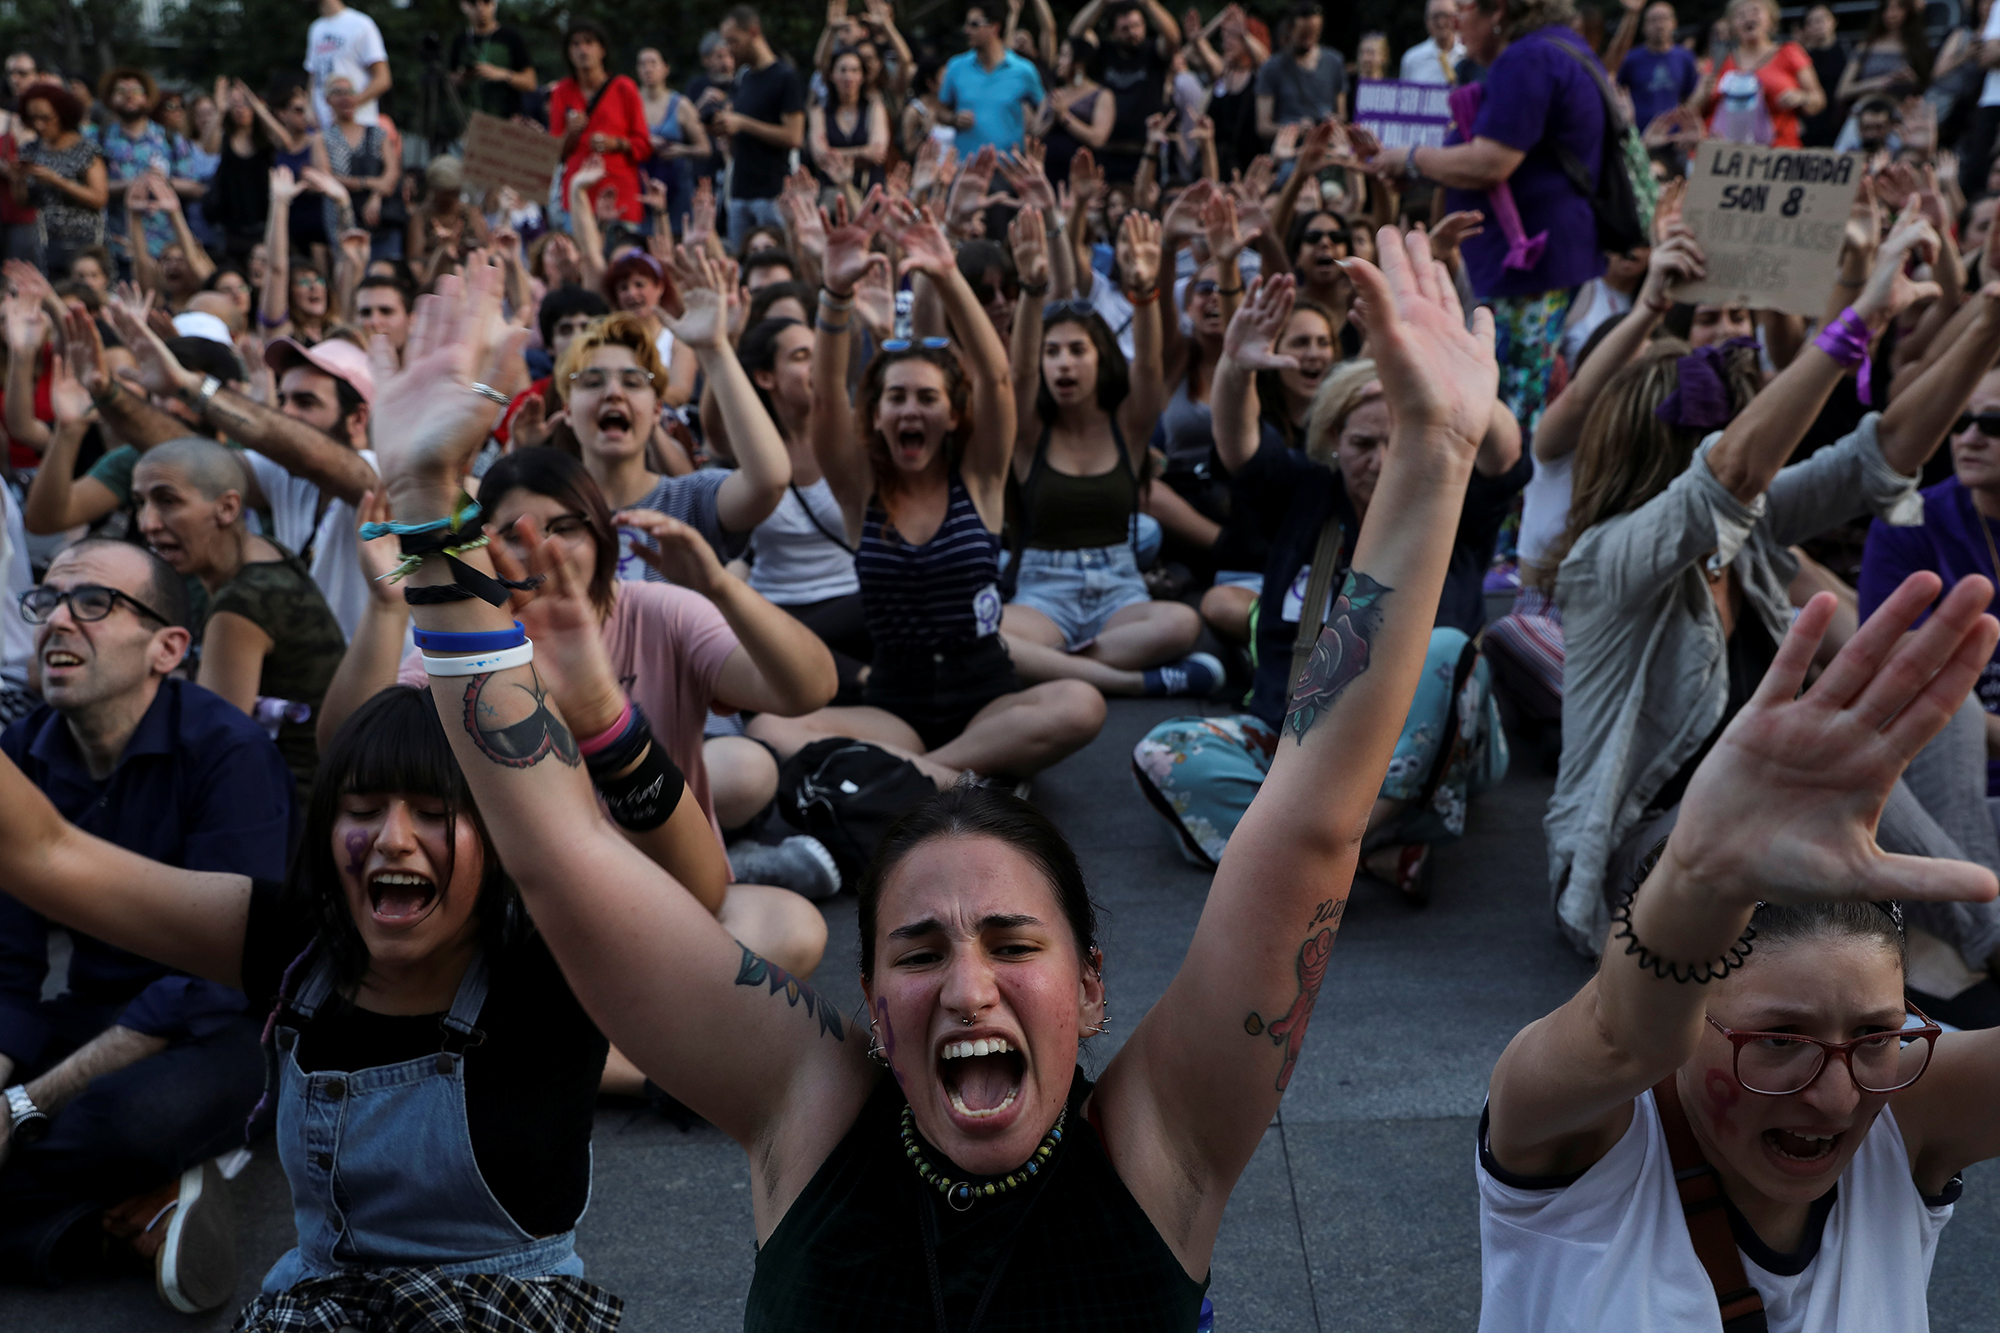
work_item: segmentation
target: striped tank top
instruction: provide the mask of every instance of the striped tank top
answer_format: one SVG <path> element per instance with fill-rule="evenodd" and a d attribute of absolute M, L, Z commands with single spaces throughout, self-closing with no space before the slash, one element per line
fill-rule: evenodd
<path fill-rule="evenodd" d="M 873 497 L 868 504 L 855 561 L 867 629 L 878 651 L 885 645 L 969 643 L 999 631 L 1002 603 L 997 589 L 999 538 L 984 525 L 958 473 L 950 474 L 946 516 L 934 536 L 925 545 L 909 545 L 891 531 L 888 516 Z"/>

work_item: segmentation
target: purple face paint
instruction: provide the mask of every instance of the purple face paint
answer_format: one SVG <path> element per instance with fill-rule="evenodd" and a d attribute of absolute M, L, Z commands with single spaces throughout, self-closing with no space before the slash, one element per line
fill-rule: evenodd
<path fill-rule="evenodd" d="M 361 877 L 363 863 L 371 841 L 367 833 L 359 830 L 351 830 L 344 835 L 344 845 L 348 856 L 347 871 L 358 879 Z"/>

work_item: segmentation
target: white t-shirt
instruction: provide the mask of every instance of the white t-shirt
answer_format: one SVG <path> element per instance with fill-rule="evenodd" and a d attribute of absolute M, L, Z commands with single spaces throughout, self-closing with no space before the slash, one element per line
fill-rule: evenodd
<path fill-rule="evenodd" d="M 332 124 L 333 118 L 323 92 L 328 81 L 337 75 L 349 78 L 357 94 L 370 84 L 370 66 L 388 59 L 381 32 L 371 17 L 348 7 L 334 16 L 317 18 L 309 27 L 307 53 L 303 63 L 311 78 L 311 94 L 319 126 L 323 128 Z M 354 116 L 358 123 L 371 126 L 378 123 L 378 103 L 372 100 L 358 105 Z"/>
<path fill-rule="evenodd" d="M 1574 376 L 1577 358 L 1585 344 L 1601 325 L 1615 316 L 1629 311 L 1633 307 L 1634 295 L 1612 289 L 1601 275 L 1585 284 L 1572 304 L 1572 313 L 1565 326 L 1560 343 L 1560 352 Z"/>
<path fill-rule="evenodd" d="M 1483 1294 L 1480 1333 L 1713 1333 L 1721 1327 L 1714 1288 L 1692 1245 L 1652 1093 L 1638 1096 L 1631 1126 L 1611 1151 L 1574 1182 L 1559 1188 L 1520 1189 L 1500 1182 L 1484 1162 L 1474 1162 L 1481 1199 Z M 1928 1328 L 1926 1291 L 1939 1233 L 1952 1214 L 1956 1191 L 1935 1206 L 1919 1195 L 1894 1114 L 1885 1107 L 1840 1179 L 1814 1254 L 1809 1225 L 1803 1265 L 1787 1264 L 1766 1251 L 1761 1257 L 1787 1271 L 1772 1271 L 1742 1247 L 1745 1275 L 1764 1300 L 1770 1333 L 1921 1333 Z"/>
<path fill-rule="evenodd" d="M 827 481 L 823 477 L 809 486 L 789 488 L 771 515 L 752 530 L 749 547 L 754 556 L 748 585 L 776 605 L 805 605 L 859 592 L 853 552 L 844 545 L 844 517 Z"/>
<path fill-rule="evenodd" d="M 353 504 L 331 496 L 321 511 L 321 490 L 313 481 L 293 475 L 276 462 L 248 448 L 242 452 L 270 504 L 273 523 L 272 540 L 305 558 L 311 574 L 350 641 L 367 609 L 370 593 L 359 565 L 356 528 L 357 514 Z M 360 456 L 379 471 L 373 450 L 360 450 Z"/>
<path fill-rule="evenodd" d="M 1518 556 L 1523 564 L 1539 563 L 1565 531 L 1572 494 L 1572 475 L 1574 451 L 1553 461 L 1533 460 L 1533 473 L 1522 494 L 1522 512 L 1517 541 Z"/>
<path fill-rule="evenodd" d="M 1401 81 L 1433 85 L 1444 85 L 1451 82 L 1435 39 L 1427 39 L 1408 49 L 1402 57 L 1399 73 Z M 1464 57 L 1464 45 L 1456 40 L 1447 58 L 1453 69 Z"/>

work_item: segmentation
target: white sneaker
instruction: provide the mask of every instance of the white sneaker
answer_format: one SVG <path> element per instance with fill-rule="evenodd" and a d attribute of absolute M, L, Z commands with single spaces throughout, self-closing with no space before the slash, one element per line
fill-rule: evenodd
<path fill-rule="evenodd" d="M 212 1160 L 187 1169 L 181 1176 L 178 1199 L 166 1222 L 166 1238 L 156 1256 L 156 1288 L 162 1300 L 175 1311 L 189 1315 L 214 1309 L 226 1303 L 235 1288 L 238 1274 L 235 1214 L 224 1192 L 223 1177 Z"/>

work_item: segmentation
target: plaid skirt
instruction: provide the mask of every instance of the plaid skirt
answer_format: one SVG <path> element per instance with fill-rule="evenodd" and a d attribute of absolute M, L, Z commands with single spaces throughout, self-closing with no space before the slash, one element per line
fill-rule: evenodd
<path fill-rule="evenodd" d="M 373 1272 L 342 1273 L 305 1280 L 280 1293 L 259 1295 L 239 1316 L 232 1333 L 337 1333 L 348 1325 L 367 1333 L 615 1333 L 623 1316 L 623 1300 L 580 1278 L 566 1275 L 527 1278 L 475 1273 L 451 1278 L 432 1268 L 405 1268 Z"/>

